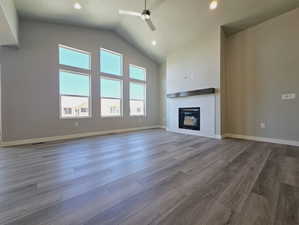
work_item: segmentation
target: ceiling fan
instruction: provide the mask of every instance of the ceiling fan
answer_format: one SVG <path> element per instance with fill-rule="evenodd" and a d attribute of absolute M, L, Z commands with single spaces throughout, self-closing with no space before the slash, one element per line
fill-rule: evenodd
<path fill-rule="evenodd" d="M 151 12 L 147 7 L 147 0 L 145 0 L 145 7 L 143 11 L 141 13 L 137 12 L 130 11 L 124 10 L 119 10 L 119 14 L 121 15 L 125 15 L 138 17 L 145 21 L 151 30 L 154 31 L 156 30 L 156 28 L 151 19 Z"/>

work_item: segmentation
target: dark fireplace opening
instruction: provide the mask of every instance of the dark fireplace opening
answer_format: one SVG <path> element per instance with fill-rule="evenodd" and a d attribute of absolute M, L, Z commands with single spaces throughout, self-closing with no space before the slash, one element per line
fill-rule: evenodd
<path fill-rule="evenodd" d="M 185 129 L 196 130 L 200 130 L 200 107 L 194 107 L 192 108 L 179 108 L 179 128 Z"/>

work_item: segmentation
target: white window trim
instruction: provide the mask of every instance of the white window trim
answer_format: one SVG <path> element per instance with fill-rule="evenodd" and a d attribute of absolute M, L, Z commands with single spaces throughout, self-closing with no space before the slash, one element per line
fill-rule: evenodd
<path fill-rule="evenodd" d="M 147 83 L 143 81 L 140 80 L 130 79 L 129 84 L 129 116 L 132 117 L 147 117 L 147 106 L 146 108 L 147 100 Z M 131 99 L 130 92 L 130 84 L 132 83 L 139 84 L 140 86 L 140 84 L 144 86 L 144 100 L 136 99 Z M 132 115 L 131 112 L 130 102 L 131 100 L 134 101 L 143 101 L 144 103 L 144 115 Z"/>
<path fill-rule="evenodd" d="M 58 74 L 59 78 L 58 79 L 59 97 L 59 118 L 60 120 L 77 119 L 92 118 L 92 103 L 91 86 L 91 78 L 90 74 L 84 73 L 68 70 L 63 69 L 59 69 L 59 73 Z M 64 95 L 60 94 L 60 72 L 66 72 L 74 74 L 82 75 L 90 77 L 89 78 L 89 96 L 73 95 Z M 68 117 L 62 117 L 61 112 L 62 112 L 61 101 L 61 96 L 78 97 L 83 97 L 88 98 L 88 116 Z"/>
<path fill-rule="evenodd" d="M 124 63 L 123 56 L 124 58 L 123 54 L 115 51 L 111 50 L 101 47 L 100 50 L 99 58 L 100 57 L 99 73 L 103 75 L 107 75 L 117 77 L 123 78 L 124 76 Z M 101 52 L 102 50 L 113 54 L 115 55 L 122 56 L 120 57 L 121 59 L 121 74 L 119 75 L 107 73 L 101 71 L 102 65 L 102 59 Z"/>
<path fill-rule="evenodd" d="M 129 64 L 129 69 L 128 73 L 129 75 L 129 79 L 133 81 L 142 82 L 146 83 L 147 81 L 147 72 L 146 68 L 138 66 L 133 64 Z M 145 71 L 145 80 L 135 79 L 136 78 L 131 78 L 130 73 L 130 68 L 131 66 L 141 69 Z"/>
<path fill-rule="evenodd" d="M 115 76 L 117 75 L 111 75 L 115 77 L 107 76 L 102 74 L 101 76 L 100 74 L 100 117 L 103 118 L 123 118 L 124 116 L 123 103 L 124 105 L 123 95 L 124 97 L 123 90 L 124 92 L 123 85 L 123 79 L 119 79 L 116 77 Z M 121 95 L 120 98 L 106 97 L 102 97 L 101 92 L 101 81 L 102 77 L 103 79 L 119 81 L 120 83 L 121 92 L 120 90 Z M 101 100 L 103 99 L 115 99 L 120 100 L 120 115 L 103 116 L 102 113 L 102 105 Z"/>

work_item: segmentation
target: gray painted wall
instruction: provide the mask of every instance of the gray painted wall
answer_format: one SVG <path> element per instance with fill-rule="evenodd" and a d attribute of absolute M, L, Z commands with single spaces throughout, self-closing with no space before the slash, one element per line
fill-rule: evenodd
<path fill-rule="evenodd" d="M 2 87 L 1 78 L 2 66 L 0 63 L 0 141 L 2 141 Z M 1 48 L 0 50 L 1 52 Z M 1 57 L 0 59 L 1 61 Z"/>
<path fill-rule="evenodd" d="M 65 135 L 78 133 L 102 131 L 159 125 L 160 123 L 159 69 L 158 65 L 113 33 L 106 31 L 101 31 L 63 25 L 59 25 L 27 20 L 22 20 L 20 24 L 20 43 L 21 45 L 19 49 L 7 48 L 0 49 L 0 64 L 2 64 L 2 73 L 3 133 L 3 140 L 8 141 Z M 128 100 L 129 96 L 128 89 L 128 83 L 124 82 L 124 117 L 118 119 L 106 118 L 101 120 L 100 115 L 99 94 L 98 57 L 100 47 L 102 47 L 119 52 L 124 54 L 124 61 L 125 81 L 128 81 L 128 64 L 133 64 L 138 65 L 147 69 L 148 86 L 147 91 L 147 118 L 135 117 L 129 117 L 129 111 Z M 59 67 L 58 62 L 58 44 L 62 44 L 87 51 L 92 52 L 92 118 L 88 119 L 77 119 L 59 120 L 59 111 L 58 72 Z M 79 127 L 74 126 L 76 121 L 79 121 Z"/>
<path fill-rule="evenodd" d="M 162 63 L 160 67 L 160 102 L 160 123 L 162 126 L 166 126 L 166 81 L 167 67 L 166 63 Z"/>
<path fill-rule="evenodd" d="M 220 34 L 218 26 L 201 35 L 198 39 L 188 43 L 182 48 L 178 49 L 167 57 L 167 79 L 166 83 L 167 89 L 167 93 L 172 93 L 182 91 L 187 91 L 197 89 L 213 87 L 217 89 L 216 95 L 205 97 L 202 96 L 172 99 L 167 99 L 167 127 L 172 130 L 176 129 L 178 117 L 177 109 L 182 106 L 202 106 L 202 116 L 207 115 L 207 118 L 202 117 L 202 125 L 207 127 L 202 126 L 200 132 L 190 132 L 186 130 L 181 130 L 187 133 L 197 134 L 207 136 L 220 135 L 221 129 L 220 93 Z"/>
<path fill-rule="evenodd" d="M 298 118 L 299 112 L 299 37 L 299 9 L 297 9 L 258 25 L 228 38 L 226 49 L 227 53 L 226 58 L 227 62 L 226 75 L 227 97 L 227 113 L 229 122 L 227 132 L 235 134 L 299 141 L 299 122 Z M 283 101 L 280 96 L 284 93 L 296 93 L 297 97 L 295 100 Z M 266 123 L 266 128 L 262 129 L 260 126 L 261 121 Z"/>

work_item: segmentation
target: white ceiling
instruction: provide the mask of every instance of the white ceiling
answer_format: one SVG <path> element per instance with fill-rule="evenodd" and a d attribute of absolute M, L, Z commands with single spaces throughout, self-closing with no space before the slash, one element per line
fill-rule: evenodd
<path fill-rule="evenodd" d="M 73 4 L 76 0 L 15 0 L 17 10 L 20 16 L 62 23 L 109 29 L 113 30 L 128 41 L 144 51 L 148 55 L 158 62 L 162 62 L 166 57 L 168 53 L 190 41 L 200 38 L 200 34 L 208 30 L 222 25 L 226 25 L 228 32 L 236 32 L 247 27 L 255 24 L 299 6 L 299 0 L 220 0 L 219 8 L 213 12 L 208 9 L 210 0 L 147 0 L 152 10 L 153 21 L 157 27 L 157 31 L 153 32 L 146 26 L 143 21 L 137 18 L 118 15 L 118 9 L 141 11 L 144 6 L 144 0 L 77 0 L 83 5 L 83 9 L 79 11 L 72 8 Z M 157 46 L 153 47 L 151 43 L 154 38 L 157 42 Z"/>

